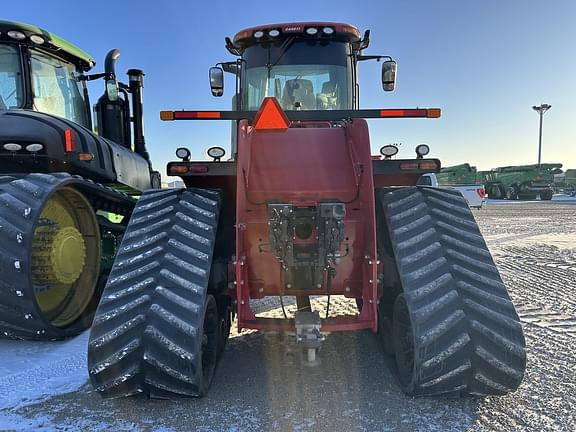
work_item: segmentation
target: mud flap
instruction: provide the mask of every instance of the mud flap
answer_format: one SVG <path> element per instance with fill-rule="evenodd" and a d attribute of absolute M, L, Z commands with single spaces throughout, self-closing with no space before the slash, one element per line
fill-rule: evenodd
<path fill-rule="evenodd" d="M 525 342 L 519 318 L 467 203 L 457 191 L 429 188 L 409 187 L 377 190 L 378 222 L 378 237 L 388 237 L 398 272 L 402 293 L 394 302 L 394 341 L 401 384 L 405 392 L 411 395 L 502 395 L 516 390 L 522 380 L 526 365 Z"/>
<path fill-rule="evenodd" d="M 88 347 L 88 364 L 90 379 L 95 389 L 104 397 L 120 397 L 141 393 L 153 397 L 204 396 L 212 379 L 218 348 L 218 312 L 214 298 L 207 294 L 220 206 L 219 193 L 200 189 L 183 190 L 149 190 L 140 198 L 125 233 L 94 320 Z"/>

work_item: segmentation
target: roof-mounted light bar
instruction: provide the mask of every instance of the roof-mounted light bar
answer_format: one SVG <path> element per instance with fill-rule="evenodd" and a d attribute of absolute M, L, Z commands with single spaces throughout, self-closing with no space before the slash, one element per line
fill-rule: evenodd
<path fill-rule="evenodd" d="M 237 33 L 233 39 L 233 44 L 243 45 L 251 40 L 259 42 L 268 39 L 274 39 L 283 35 L 287 36 L 300 35 L 304 37 L 334 37 L 338 35 L 345 36 L 353 41 L 358 41 L 360 38 L 360 33 L 357 28 L 349 24 L 326 22 L 305 22 L 301 23 L 295 23 L 273 24 L 245 29 Z"/>

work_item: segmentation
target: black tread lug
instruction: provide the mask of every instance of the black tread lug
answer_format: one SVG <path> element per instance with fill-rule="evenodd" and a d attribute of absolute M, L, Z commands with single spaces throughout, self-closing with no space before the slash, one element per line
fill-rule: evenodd
<path fill-rule="evenodd" d="M 413 395 L 500 395 L 516 390 L 522 380 L 526 365 L 525 342 L 520 321 L 472 213 L 458 192 L 429 188 L 406 187 L 393 190 L 377 190 L 379 237 L 389 236 L 414 332 L 416 369 L 411 387 L 404 389 Z"/>
<path fill-rule="evenodd" d="M 201 358 L 203 318 L 220 206 L 220 194 L 214 191 L 197 189 L 177 189 L 168 191 L 146 191 L 137 205 L 127 228 L 98 309 L 90 338 L 88 357 L 89 371 L 98 366 L 98 373 L 89 372 L 92 384 L 103 397 L 120 397 L 141 393 L 150 397 L 166 398 L 186 396 L 202 396 L 201 386 L 202 374 Z M 143 318 L 138 325 L 126 326 L 133 314 L 118 314 L 107 327 L 101 317 L 113 310 L 128 306 L 137 298 L 143 299 L 138 311 Z M 122 375 L 129 372 L 131 385 L 123 385 Z M 136 355 L 118 356 L 129 347 Z M 139 344 L 137 349 L 132 345 L 135 340 Z M 108 362 L 107 358 L 113 358 L 116 362 Z"/>

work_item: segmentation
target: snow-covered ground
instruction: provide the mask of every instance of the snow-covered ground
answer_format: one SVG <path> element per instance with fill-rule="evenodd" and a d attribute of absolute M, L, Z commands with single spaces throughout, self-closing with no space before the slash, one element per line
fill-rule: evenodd
<path fill-rule="evenodd" d="M 86 346 L 89 332 L 85 333 L 71 340 L 60 342 L 36 342 L 0 340 L 0 411 L 0 431 L 12 427 L 16 428 L 17 424 L 13 424 L 12 416 L 6 414 L 6 409 L 13 409 L 18 408 L 47 399 L 56 395 L 67 393 L 77 390 L 85 383 L 88 377 L 86 366 Z"/>
<path fill-rule="evenodd" d="M 86 360 L 87 332 L 69 341 L 52 343 L 0 341 L 0 430 L 37 431 L 241 431 L 283 430 L 298 431 L 576 431 L 576 254 L 576 202 L 576 198 L 555 196 L 552 202 L 490 202 L 485 208 L 474 213 L 523 321 L 528 349 L 528 370 L 519 390 L 507 396 L 473 399 L 412 399 L 403 395 L 396 383 L 390 360 L 384 355 L 377 339 L 367 331 L 329 335 L 320 354 L 320 367 L 304 367 L 293 338 L 252 332 L 233 333 L 220 364 L 209 397 L 202 399 L 167 401 L 136 399 L 102 400 L 87 383 Z M 263 304 L 263 313 L 281 314 L 277 304 Z M 343 312 L 350 309 L 349 301 L 330 306 Z M 318 298 L 315 305 L 321 310 L 323 299 Z"/>
<path fill-rule="evenodd" d="M 516 200 L 496 199 L 492 199 L 488 198 L 486 201 L 486 205 L 495 205 L 493 204 L 502 205 L 516 205 L 526 203 L 540 203 L 544 204 L 548 203 L 572 204 L 576 204 L 576 198 L 565 194 L 555 194 L 551 201 L 530 200 Z"/>
<path fill-rule="evenodd" d="M 61 342 L 35 342 L 0 340 L 0 409 L 19 407 L 56 395 L 74 391 L 81 387 L 88 378 L 86 366 L 86 346 L 88 338 L 88 332 L 70 340 Z"/>

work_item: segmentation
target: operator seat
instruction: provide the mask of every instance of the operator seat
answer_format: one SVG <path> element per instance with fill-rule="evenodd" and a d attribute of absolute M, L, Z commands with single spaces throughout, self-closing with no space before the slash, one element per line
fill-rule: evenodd
<path fill-rule="evenodd" d="M 317 99 L 317 109 L 322 110 L 331 110 L 340 109 L 338 98 L 338 85 L 336 81 L 328 81 L 323 83 L 321 93 L 318 94 Z"/>
<path fill-rule="evenodd" d="M 305 79 L 293 79 L 286 81 L 282 98 L 282 107 L 286 110 L 296 110 L 295 103 L 299 102 L 302 110 L 316 110 L 316 98 L 314 94 L 312 81 Z"/>

